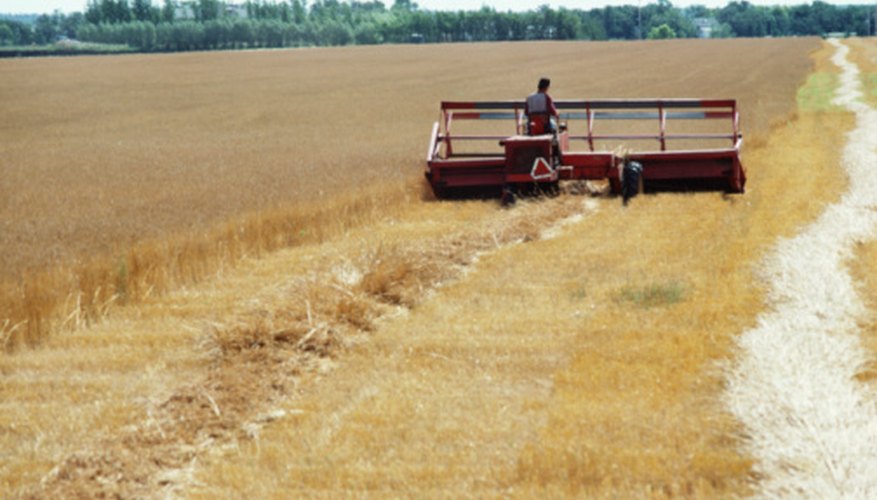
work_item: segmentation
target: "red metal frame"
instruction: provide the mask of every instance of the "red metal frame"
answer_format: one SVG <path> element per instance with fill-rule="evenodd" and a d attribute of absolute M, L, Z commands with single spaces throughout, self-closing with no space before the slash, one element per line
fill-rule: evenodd
<path fill-rule="evenodd" d="M 746 177 L 738 155 L 742 142 L 736 101 L 731 99 L 630 99 L 624 100 L 555 101 L 561 120 L 566 119 L 568 124 L 577 120 L 584 121 L 585 134 L 576 134 L 567 129 L 557 135 L 523 136 L 527 125 L 522 101 L 441 102 L 440 121 L 433 125 L 427 156 L 427 177 L 438 195 L 446 188 L 477 186 L 488 188 L 530 183 L 538 184 L 553 183 L 560 179 L 608 179 L 614 190 L 618 189 L 618 168 L 625 160 L 607 149 L 599 150 L 600 143 L 607 141 L 655 141 L 660 149 L 630 153 L 626 159 L 643 164 L 642 177 L 647 188 L 666 189 L 706 188 L 743 193 Z M 604 120 L 658 121 L 658 134 L 595 134 L 595 123 Z M 469 134 L 451 133 L 455 120 L 496 120 L 512 122 L 514 126 L 511 135 Z M 731 121 L 729 133 L 668 133 L 668 120 L 726 120 Z M 453 145 L 469 141 L 496 141 L 504 147 L 506 151 L 457 153 Z M 679 150 L 668 149 L 668 143 L 680 141 L 728 140 L 729 147 Z M 523 154 L 540 155 L 534 162 L 532 176 L 522 171 Z M 570 141 L 584 141 L 588 151 L 571 151 Z M 550 165 L 551 175 L 545 173 L 545 163 Z"/>

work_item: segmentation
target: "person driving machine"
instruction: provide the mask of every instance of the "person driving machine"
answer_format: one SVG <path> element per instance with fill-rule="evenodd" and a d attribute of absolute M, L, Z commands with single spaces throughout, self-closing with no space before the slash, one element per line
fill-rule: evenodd
<path fill-rule="evenodd" d="M 528 121 L 528 135 L 553 134 L 557 133 L 557 121 L 558 113 L 552 99 L 548 93 L 550 85 L 550 79 L 544 77 L 539 80 L 537 90 L 526 98 L 525 111 Z"/>

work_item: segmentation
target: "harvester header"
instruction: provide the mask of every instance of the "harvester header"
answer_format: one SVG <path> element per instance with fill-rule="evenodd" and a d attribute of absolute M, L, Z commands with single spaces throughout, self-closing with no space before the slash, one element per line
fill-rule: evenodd
<path fill-rule="evenodd" d="M 624 181 L 626 170 L 629 177 L 638 176 L 645 190 L 720 190 L 732 193 L 743 192 L 746 178 L 739 157 L 742 138 L 736 101 L 731 99 L 606 99 L 602 100 L 554 100 L 560 122 L 555 133 L 546 133 L 525 113 L 525 101 L 446 101 L 441 103 L 439 120 L 433 126 L 427 158 L 426 176 L 437 196 L 442 197 L 459 189 L 498 190 L 549 187 L 561 180 L 607 180 L 613 193 L 621 193 L 630 180 Z"/>

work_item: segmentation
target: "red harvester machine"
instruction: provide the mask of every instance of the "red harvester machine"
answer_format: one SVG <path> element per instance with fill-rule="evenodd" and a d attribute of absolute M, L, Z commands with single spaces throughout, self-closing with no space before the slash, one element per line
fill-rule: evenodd
<path fill-rule="evenodd" d="M 637 170 L 644 190 L 720 190 L 732 193 L 743 192 L 746 178 L 738 155 L 742 141 L 735 99 L 624 99 L 626 100 L 554 101 L 562 121 L 557 134 L 527 135 L 529 126 L 522 101 L 442 102 L 440 120 L 433 126 L 427 158 L 426 176 L 438 198 L 460 191 L 498 192 L 511 190 L 554 187 L 561 180 L 608 180 L 612 193 L 621 194 L 626 166 L 639 164 Z M 484 120 L 498 121 L 513 134 L 496 133 Z M 477 132 L 459 133 L 455 127 L 476 128 Z M 475 127 L 456 122 L 475 122 Z M 679 131 L 667 123 L 685 128 Z"/>

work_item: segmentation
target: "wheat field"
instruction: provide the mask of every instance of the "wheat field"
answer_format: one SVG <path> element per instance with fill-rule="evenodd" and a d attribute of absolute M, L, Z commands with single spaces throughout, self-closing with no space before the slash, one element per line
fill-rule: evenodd
<path fill-rule="evenodd" d="M 14 173 L 2 187 L 11 196 L 0 214 L 13 235 L 44 224 L 52 230 L 3 241 L 3 267 L 12 285 L 27 268 L 57 268 L 58 278 L 33 282 L 48 287 L 45 315 L 74 319 L 50 324 L 32 348 L 0 355 L 0 490 L 14 496 L 181 495 L 198 497 L 379 496 L 730 496 L 751 493 L 751 460 L 737 447 L 737 426 L 721 408 L 716 364 L 732 357 L 732 337 L 751 324 L 764 303 L 754 266 L 769 244 L 813 219 L 843 188 L 834 148 L 852 123 L 828 101 L 835 76 L 828 50 L 816 39 L 630 43 L 549 43 L 357 48 L 0 62 L 2 114 L 24 120 L 4 146 L 3 169 Z M 541 73 L 552 76 L 554 97 L 734 97 L 740 101 L 750 183 L 747 195 L 727 197 L 714 193 L 645 195 L 624 210 L 616 200 L 568 194 L 502 211 L 492 201 L 424 202 L 420 177 L 427 132 L 441 99 L 500 99 L 526 95 Z M 85 264 L 99 268 L 91 287 L 111 288 L 98 322 L 81 320 L 70 298 L 81 294 Z M 858 266 L 866 276 L 873 251 L 864 250 Z M 49 112 L 53 101 L 65 110 L 63 120 Z M 507 67 L 526 67 L 512 82 Z M 140 109 L 133 101 L 163 103 Z"/>
<path fill-rule="evenodd" d="M 801 56 L 814 41 L 788 39 L 768 41 L 741 40 L 705 42 L 501 44 L 411 47 L 385 47 L 52 59 L 9 60 L 0 62 L 0 108 L 4 136 L 0 166 L 3 172 L 0 212 L 5 237 L 0 242 L 0 315 L 7 344 L 35 343 L 71 318 L 94 319 L 116 304 L 196 279 L 239 256 L 302 241 L 314 228 L 306 226 L 316 205 L 339 194 L 367 195 L 374 185 L 396 185 L 420 175 L 424 145 L 440 100 L 517 98 L 528 94 L 540 74 L 553 76 L 555 98 L 732 96 L 740 100 L 744 131 L 759 134 L 773 118 L 791 112 L 788 103 L 775 97 L 800 77 Z"/>

